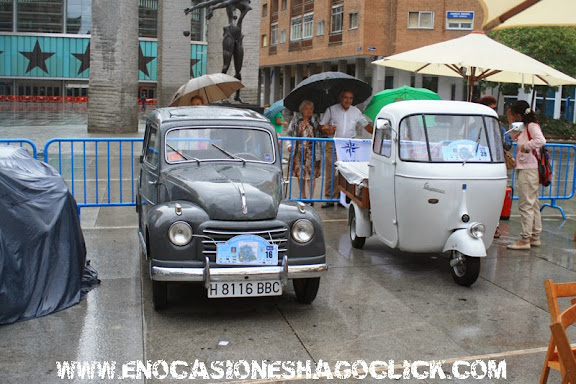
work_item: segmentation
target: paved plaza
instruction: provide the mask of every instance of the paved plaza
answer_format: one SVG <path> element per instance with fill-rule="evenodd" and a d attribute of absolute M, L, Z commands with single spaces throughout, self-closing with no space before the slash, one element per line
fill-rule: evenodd
<path fill-rule="evenodd" d="M 368 383 L 393 380 L 411 383 L 538 383 L 549 338 L 549 316 L 543 284 L 546 279 L 562 282 L 576 281 L 575 253 L 576 207 L 573 200 L 558 201 L 568 216 L 564 221 L 558 210 L 547 208 L 543 211 L 542 247 L 524 251 L 508 251 L 505 246 L 516 239 L 520 231 L 520 221 L 515 200 L 510 220 L 501 221 L 502 237 L 494 241 L 482 263 L 480 278 L 472 287 L 460 287 L 453 282 L 447 258 L 438 254 L 417 255 L 391 250 L 376 239 L 369 237 L 363 250 L 353 249 L 349 240 L 345 208 L 318 209 L 324 223 L 329 271 L 321 282 L 317 299 L 310 306 L 297 303 L 290 283 L 280 297 L 207 300 L 203 287 L 175 283 L 169 290 L 170 308 L 156 313 L 151 304 L 151 288 L 146 269 L 139 257 L 136 229 L 137 216 L 133 207 L 84 208 L 81 218 L 90 264 L 98 271 L 101 282 L 79 305 L 45 317 L 0 327 L 0 383 L 61 383 L 116 382 L 124 372 L 124 382 L 183 382 L 193 369 L 194 361 L 207 364 L 230 361 L 284 362 L 325 363 L 333 370 L 339 361 L 387 362 L 387 369 L 381 364 L 362 381 Z M 47 140 L 57 137 L 86 137 L 87 107 L 75 105 L 45 110 L 41 108 L 0 105 L 0 138 L 29 138 L 41 148 Z M 63 362 L 115 363 L 115 378 L 59 378 Z M 176 373 L 163 379 L 162 369 L 136 376 L 134 362 L 157 364 L 180 362 Z M 443 361 L 441 372 L 430 378 L 432 370 L 408 371 L 407 379 L 402 378 L 404 361 Z M 505 362 L 506 379 L 482 376 L 483 367 L 490 361 Z M 233 374 L 231 379 L 213 377 L 189 382 L 271 382 Z M 325 382 L 303 376 L 273 380 L 279 382 Z M 560 374 L 552 372 L 548 383 L 560 383 Z M 376 379 L 390 373 L 394 363 L 396 378 Z M 142 137 L 143 119 L 138 130 L 132 137 Z M 454 362 L 458 362 L 459 375 L 454 374 Z M 352 379 L 334 379 L 343 383 Z"/>

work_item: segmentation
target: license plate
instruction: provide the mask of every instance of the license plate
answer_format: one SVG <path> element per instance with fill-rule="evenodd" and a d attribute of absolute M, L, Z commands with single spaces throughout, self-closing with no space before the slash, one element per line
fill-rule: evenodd
<path fill-rule="evenodd" d="M 214 298 L 239 297 L 266 296 L 276 296 L 282 294 L 282 286 L 280 281 L 270 280 L 272 281 L 257 281 L 225 282 L 214 282 L 210 283 L 210 287 L 208 289 L 208 298 Z"/>
<path fill-rule="evenodd" d="M 217 244 L 216 263 L 220 265 L 265 265 L 276 266 L 278 263 L 278 246 L 275 244 L 271 244 L 262 237 L 254 235 L 239 235 L 232 238 L 226 242 Z"/>

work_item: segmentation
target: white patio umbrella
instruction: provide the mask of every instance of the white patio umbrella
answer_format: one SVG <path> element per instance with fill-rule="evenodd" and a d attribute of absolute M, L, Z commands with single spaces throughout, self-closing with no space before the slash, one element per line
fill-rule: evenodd
<path fill-rule="evenodd" d="M 470 101 L 474 83 L 481 80 L 525 84 L 558 86 L 556 85 L 576 84 L 576 79 L 500 43 L 488 37 L 482 32 L 474 32 L 462 37 L 393 55 L 373 62 L 375 64 L 423 74 L 466 78 L 468 82 L 468 97 Z"/>
<path fill-rule="evenodd" d="M 197 95 L 201 96 L 205 104 L 228 98 L 236 91 L 245 86 L 236 78 L 223 73 L 214 73 L 200 76 L 192 79 L 178 89 L 174 96 L 170 106 L 185 106 L 190 105 L 191 98 Z"/>
<path fill-rule="evenodd" d="M 576 25 L 576 1 L 571 0 L 479 0 L 484 10 L 484 16 L 483 29 L 487 31 L 496 28 L 498 29 L 503 28 L 533 26 L 572 26 Z"/>

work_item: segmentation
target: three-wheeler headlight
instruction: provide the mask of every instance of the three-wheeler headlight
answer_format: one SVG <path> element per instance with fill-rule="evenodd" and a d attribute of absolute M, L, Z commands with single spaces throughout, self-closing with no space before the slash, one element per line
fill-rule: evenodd
<path fill-rule="evenodd" d="M 474 222 L 470 225 L 468 229 L 469 234 L 474 238 L 479 239 L 483 237 L 485 232 L 485 227 L 483 224 Z"/>

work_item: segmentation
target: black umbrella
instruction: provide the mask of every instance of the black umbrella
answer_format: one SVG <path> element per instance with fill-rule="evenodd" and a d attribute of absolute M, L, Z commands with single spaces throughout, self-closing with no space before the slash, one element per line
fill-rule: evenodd
<path fill-rule="evenodd" d="M 284 107 L 292 111 L 297 112 L 300 104 L 303 100 L 308 100 L 314 103 L 314 109 L 315 113 L 322 113 L 330 106 L 339 103 L 339 94 L 344 90 L 352 91 L 354 95 L 354 105 L 361 103 L 370 97 L 372 93 L 372 87 L 365 82 L 354 77 L 341 72 L 323 72 L 309 77 L 303 81 L 284 98 Z"/>

